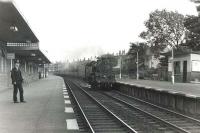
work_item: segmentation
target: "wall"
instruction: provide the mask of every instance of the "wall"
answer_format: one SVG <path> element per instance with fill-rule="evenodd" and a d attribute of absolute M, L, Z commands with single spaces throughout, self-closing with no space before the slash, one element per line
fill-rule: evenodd
<path fill-rule="evenodd" d="M 1 67 L 0 76 L 0 91 L 4 90 L 8 88 L 11 88 L 12 87 L 11 83 L 10 74 L 10 67 L 9 69 L 10 66 L 9 61 L 2 57 L 0 57 L 0 67 L 1 65 L 0 69 Z M 3 66 L 2 64 L 3 62 Z"/>
<path fill-rule="evenodd" d="M 200 82 L 200 55 L 196 54 L 191 54 L 191 72 L 190 81 Z"/>
<path fill-rule="evenodd" d="M 6 73 L 0 73 L 0 92 L 8 88 L 8 77 Z"/>
<path fill-rule="evenodd" d="M 6 59 L 0 56 L 0 91 L 6 90 L 6 89 L 14 87 L 12 85 L 12 83 L 10 74 L 11 68 L 11 60 Z M 24 84 L 26 85 L 30 83 L 39 79 L 38 69 L 36 64 L 32 63 L 30 64 L 32 65 L 26 65 L 26 69 L 25 67 L 25 63 L 23 61 L 20 65 L 20 70 L 21 68 L 22 75 L 24 79 Z"/>
<path fill-rule="evenodd" d="M 25 60 L 21 62 L 21 64 L 20 68 L 22 72 L 22 75 L 24 79 L 24 83 L 27 84 L 28 84 L 39 79 L 38 67 L 35 63 L 26 61 Z"/>
<path fill-rule="evenodd" d="M 197 114 L 199 115 L 200 113 L 200 101 L 199 97 L 196 97 L 192 95 L 189 95 L 180 93 L 176 93 L 165 90 L 162 90 L 141 86 L 124 84 L 120 83 L 115 83 L 114 86 L 114 88 L 127 95 L 132 96 L 135 98 L 143 100 L 147 102 L 155 104 L 172 110 L 176 110 L 182 112 L 182 113 Z"/>
<path fill-rule="evenodd" d="M 4 90 L 4 89 L 8 88 L 8 72 L 7 65 L 6 54 L 6 50 L 0 47 L 0 91 Z"/>

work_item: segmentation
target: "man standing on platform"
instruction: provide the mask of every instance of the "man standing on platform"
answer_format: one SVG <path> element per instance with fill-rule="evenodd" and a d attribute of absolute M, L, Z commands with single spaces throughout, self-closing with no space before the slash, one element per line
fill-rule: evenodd
<path fill-rule="evenodd" d="M 14 88 L 13 93 L 13 99 L 14 103 L 18 103 L 17 96 L 18 91 L 19 89 L 20 97 L 20 102 L 25 102 L 24 100 L 23 93 L 23 89 L 22 85 L 23 79 L 21 72 L 19 68 L 20 62 L 19 64 L 19 60 L 16 60 L 15 63 L 15 65 L 11 72 L 11 76 L 12 82 Z"/>

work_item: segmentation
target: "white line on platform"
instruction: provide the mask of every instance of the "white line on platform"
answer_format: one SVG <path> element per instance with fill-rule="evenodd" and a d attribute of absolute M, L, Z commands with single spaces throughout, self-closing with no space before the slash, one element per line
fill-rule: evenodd
<path fill-rule="evenodd" d="M 68 93 L 67 92 L 63 92 L 64 95 L 68 95 Z"/>
<path fill-rule="evenodd" d="M 71 101 L 69 100 L 64 100 L 65 104 L 71 104 Z"/>
<path fill-rule="evenodd" d="M 67 92 L 67 90 L 63 90 L 63 92 Z"/>
<path fill-rule="evenodd" d="M 196 98 L 196 96 L 191 94 L 186 94 L 187 97 Z"/>
<path fill-rule="evenodd" d="M 67 126 L 67 130 L 79 130 L 78 124 L 76 119 L 67 119 L 66 122 Z"/>
<path fill-rule="evenodd" d="M 69 98 L 69 96 L 65 95 L 64 94 L 64 98 Z"/>
<path fill-rule="evenodd" d="M 74 113 L 73 108 L 71 107 L 65 107 L 65 113 Z"/>
<path fill-rule="evenodd" d="M 175 94 L 179 93 L 175 91 L 170 91 L 170 93 Z"/>

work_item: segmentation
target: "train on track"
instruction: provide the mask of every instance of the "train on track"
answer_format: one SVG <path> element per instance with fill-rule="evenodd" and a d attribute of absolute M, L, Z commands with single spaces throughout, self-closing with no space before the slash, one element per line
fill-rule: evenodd
<path fill-rule="evenodd" d="M 113 88 L 112 87 L 116 80 L 115 81 L 115 76 L 118 71 L 116 68 L 116 67 L 118 64 L 118 59 L 116 56 L 109 54 L 105 54 L 107 55 L 103 55 L 100 57 L 98 57 L 96 61 L 83 61 L 78 63 L 80 64 L 76 64 L 75 67 L 73 65 L 73 69 L 71 69 L 66 72 L 61 72 L 61 73 L 66 75 L 75 77 L 83 79 L 88 82 L 91 86 L 92 88 L 107 89 Z"/>
<path fill-rule="evenodd" d="M 85 72 L 86 76 L 85 77 L 88 82 L 92 85 L 92 87 L 104 88 L 105 89 L 112 88 L 113 85 L 115 81 L 115 74 L 114 65 L 115 67 L 117 63 L 117 59 L 111 55 L 105 55 L 98 58 L 99 59 L 95 62 L 91 62 L 86 65 L 85 70 L 86 70 Z"/>

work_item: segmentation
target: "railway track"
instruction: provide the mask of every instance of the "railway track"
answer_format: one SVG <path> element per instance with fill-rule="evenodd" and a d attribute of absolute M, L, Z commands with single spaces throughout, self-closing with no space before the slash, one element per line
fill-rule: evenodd
<path fill-rule="evenodd" d="M 117 92 L 115 91 L 106 92 L 98 91 L 93 91 L 90 89 L 88 89 L 87 86 L 84 90 L 88 93 L 93 97 L 94 97 L 104 106 L 117 116 L 124 122 L 132 128 L 137 132 L 146 133 L 161 133 L 159 132 L 168 133 L 180 132 L 187 133 L 199 133 L 200 131 L 200 121 L 196 119 L 178 113 L 146 102 Z M 77 86 L 79 89 L 83 89 L 76 83 L 77 84 L 73 86 Z"/>
<path fill-rule="evenodd" d="M 66 81 L 66 85 L 69 89 L 74 98 L 78 105 L 82 116 L 84 120 L 87 125 L 87 129 L 83 130 L 86 131 L 86 130 L 93 133 L 99 132 L 106 133 L 121 133 L 132 132 L 137 133 L 135 130 L 130 127 L 106 108 L 92 97 L 86 92 L 82 90 L 74 84 L 72 82 L 65 80 Z"/>
<path fill-rule="evenodd" d="M 117 101 L 101 93 L 94 91 L 90 91 L 92 92 L 88 92 L 92 95 L 101 103 L 105 106 L 120 118 L 127 123 L 130 127 L 134 128 L 137 132 L 146 133 L 169 133 L 186 132 L 181 129 L 163 121 L 158 118 L 154 117 L 150 114 L 144 112 L 135 108 L 133 109 L 132 107 L 128 106 L 125 104 Z"/>
<path fill-rule="evenodd" d="M 129 106 L 134 108 L 138 108 L 162 120 L 163 121 L 165 121 L 181 129 L 183 129 L 184 132 L 191 133 L 200 133 L 200 120 L 184 115 L 171 110 L 169 110 L 147 102 L 139 99 L 135 98 L 119 93 L 115 92 L 117 91 L 113 91 L 111 92 L 106 92 L 106 95 L 115 99 L 116 100 L 128 105 Z"/>
<path fill-rule="evenodd" d="M 108 98 L 111 98 L 129 107 L 130 108 L 135 109 L 145 114 L 150 116 L 150 117 L 155 119 L 157 121 L 161 121 L 159 122 L 164 124 L 162 125 L 159 126 L 155 121 L 153 122 L 146 122 L 153 127 L 154 127 L 155 124 L 157 126 L 155 128 L 159 129 L 152 132 L 156 132 L 163 132 L 161 131 L 168 132 L 174 132 L 168 129 L 170 128 L 165 127 L 165 126 L 171 127 L 171 129 L 175 129 L 175 132 L 194 133 L 199 133 L 200 131 L 200 121 L 197 119 L 178 113 L 171 110 L 154 105 L 145 101 L 140 100 L 123 94 L 117 93 L 116 91 L 108 92 L 103 92 L 109 97 L 104 97 L 103 94 L 98 93 L 100 92 L 93 91 L 89 91 L 90 93 L 91 94 L 95 96 L 100 102 L 110 109 L 119 116 L 124 114 L 122 113 L 117 114 L 117 108 L 115 108 L 118 104 L 119 105 L 118 108 L 120 108 L 120 106 L 126 110 L 125 112 L 128 113 L 128 111 L 126 107 L 119 104 L 118 102 L 116 105 L 109 104 L 112 103 L 114 103 L 114 100 L 113 102 Z M 149 129 L 152 130 L 154 130 L 155 129 L 147 128 L 149 133 Z M 130 116 L 125 116 L 125 118 L 127 118 L 132 117 Z M 119 117 L 123 119 L 125 119 L 123 117 Z M 115 107 L 108 107 L 110 106 L 114 106 Z M 130 125 L 132 124 L 127 123 L 129 122 L 126 123 Z M 164 128 L 163 125 L 164 125 L 165 125 Z"/>
<path fill-rule="evenodd" d="M 80 111 L 79 107 L 76 102 L 76 98 L 75 100 L 74 98 L 69 90 L 68 89 L 69 94 L 68 92 L 70 98 L 71 104 L 74 111 L 74 114 L 77 120 L 77 122 L 79 126 L 79 132 L 84 133 L 88 133 L 89 131 L 89 129 L 86 122 L 84 120 L 83 116 L 81 114 L 81 109 Z"/>
<path fill-rule="evenodd" d="M 152 114 L 144 113 L 143 111 L 136 109 L 131 108 L 133 107 L 128 106 L 125 104 L 115 100 L 116 99 L 111 98 L 100 91 L 92 91 L 86 88 L 84 88 L 87 93 L 88 93 L 94 97 L 107 108 L 111 111 L 121 119 L 128 125 L 136 131 L 138 132 L 145 133 L 168 133 L 185 132 L 187 132 L 182 129 L 164 121 L 163 121 L 156 117 L 156 118 L 151 115 Z M 76 86 L 79 86 L 79 89 L 83 89 L 78 85 L 79 83 L 80 82 L 76 82 Z"/>

